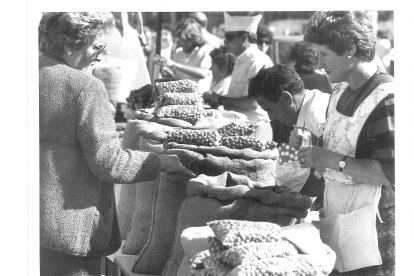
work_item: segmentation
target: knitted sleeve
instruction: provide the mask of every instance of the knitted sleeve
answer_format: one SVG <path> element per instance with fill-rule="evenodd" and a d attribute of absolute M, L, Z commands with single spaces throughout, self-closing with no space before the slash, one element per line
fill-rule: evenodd
<path fill-rule="evenodd" d="M 93 77 L 85 85 L 77 98 L 78 116 L 78 136 L 84 155 L 91 170 L 96 176 L 105 181 L 112 183 L 128 183 L 155 179 L 160 164 L 160 160 L 157 154 L 130 150 L 124 150 L 121 145 L 112 115 L 108 96 L 102 82 Z"/>

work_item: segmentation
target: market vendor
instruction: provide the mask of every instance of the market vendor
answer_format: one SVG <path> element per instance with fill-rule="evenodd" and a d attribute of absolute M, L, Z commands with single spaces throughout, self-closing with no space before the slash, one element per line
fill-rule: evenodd
<path fill-rule="evenodd" d="M 41 53 L 39 57 L 39 122 L 40 206 L 40 276 L 71 275 L 101 275 L 101 257 L 112 254 L 118 250 L 121 243 L 115 207 L 114 187 L 113 183 L 134 183 L 141 181 L 155 179 L 159 170 L 192 174 L 182 166 L 177 156 L 168 156 L 123 149 L 112 116 L 109 99 L 103 83 L 97 78 L 86 72 L 89 67 L 100 59 L 100 55 L 107 45 L 106 34 L 114 24 L 112 13 L 66 12 L 44 13 L 39 26 L 39 49 Z"/>
<path fill-rule="evenodd" d="M 320 55 L 319 66 L 325 70 L 331 82 L 337 84 L 333 89 L 327 113 L 327 120 L 322 139 L 323 143 L 298 149 L 298 155 L 302 168 L 313 167 L 324 170 L 325 187 L 320 229 L 322 240 L 334 250 L 337 256 L 334 275 L 395 275 L 395 218 L 394 195 L 395 174 L 394 135 L 394 86 L 392 77 L 378 67 L 373 60 L 375 55 L 375 37 L 372 24 L 367 14 L 361 11 L 322 11 L 314 13 L 307 25 L 304 40 L 308 42 L 315 43 Z M 291 145 L 296 147 L 301 144 L 301 137 L 296 129 L 291 135 Z"/>
<path fill-rule="evenodd" d="M 231 81 L 228 92 L 225 96 L 220 96 L 219 101 L 225 109 L 239 112 L 245 114 L 250 121 L 257 122 L 269 121 L 267 113 L 259 106 L 254 98 L 248 95 L 248 87 L 250 79 L 254 77 L 263 66 L 274 66 L 269 56 L 259 50 L 256 43 L 257 39 L 256 31 L 263 15 L 249 16 L 240 16 L 236 15 L 232 16 L 224 12 L 224 17 L 226 29 L 225 38 L 225 44 L 229 52 L 233 53 L 236 57 L 235 63 L 231 77 Z"/>
<path fill-rule="evenodd" d="M 251 80 L 248 91 L 250 96 L 254 98 L 263 109 L 267 111 L 270 118 L 273 134 L 273 140 L 279 143 L 288 143 L 290 134 L 294 125 L 303 126 L 319 136 L 322 135 L 326 120 L 326 111 L 329 100 L 329 94 L 316 90 L 309 90 L 305 89 L 303 81 L 297 72 L 285 65 L 280 64 L 272 67 L 262 68 L 255 77 Z M 309 177 L 302 190 L 304 194 L 315 197 L 323 195 L 323 181 L 319 175 L 315 176 L 315 171 L 312 169 Z"/>

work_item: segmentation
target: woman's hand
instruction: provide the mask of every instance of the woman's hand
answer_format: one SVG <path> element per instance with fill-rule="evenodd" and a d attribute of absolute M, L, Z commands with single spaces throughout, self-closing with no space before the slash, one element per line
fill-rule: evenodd
<path fill-rule="evenodd" d="M 176 64 L 172 59 L 160 56 L 156 56 L 154 59 L 154 63 L 157 63 L 163 65 L 161 66 L 171 67 L 175 67 Z"/>
<path fill-rule="evenodd" d="M 188 175 L 192 177 L 193 177 L 197 176 L 192 172 L 184 167 L 181 163 L 179 157 L 176 155 L 159 155 L 159 156 L 161 163 L 161 167 L 160 165 L 161 171 L 162 171 L 170 173 L 179 173 Z"/>
<path fill-rule="evenodd" d="M 323 168 L 321 169 L 328 168 L 332 168 L 338 164 L 338 160 L 340 160 L 340 154 L 331 151 L 318 146 L 309 146 L 303 147 L 298 149 L 298 153 L 297 154 L 299 162 L 302 168 L 307 168 L 312 167 L 316 169 Z"/>
<path fill-rule="evenodd" d="M 305 128 L 301 127 L 296 127 L 291 131 L 289 139 L 289 145 L 294 148 L 297 149 L 303 146 L 307 146 L 312 145 L 313 137 L 314 136 L 316 137 L 311 131 Z"/>
<path fill-rule="evenodd" d="M 172 59 L 166 58 L 164 58 L 163 65 L 167 67 L 174 68 L 176 65 L 176 61 L 175 63 Z"/>

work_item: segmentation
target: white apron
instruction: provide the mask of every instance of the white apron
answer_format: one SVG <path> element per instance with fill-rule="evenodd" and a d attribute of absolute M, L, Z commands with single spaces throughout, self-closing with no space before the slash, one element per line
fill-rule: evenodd
<path fill-rule="evenodd" d="M 356 182 L 349 176 L 336 170 L 326 169 L 324 173 L 325 182 L 324 205 L 321 211 L 321 239 L 335 251 L 337 258 L 334 268 L 340 272 L 344 272 L 370 266 L 382 264 L 378 244 L 376 226 L 376 217 L 378 204 L 381 192 L 380 187 L 366 183 Z M 390 93 L 390 89 L 384 89 L 388 84 L 381 84 L 364 100 L 355 112 L 353 117 L 348 117 L 339 113 L 336 108 L 339 99 L 349 84 L 341 83 L 336 88 L 331 97 L 323 139 L 324 148 L 355 158 L 357 141 L 364 124 L 371 113 L 380 101 Z"/>

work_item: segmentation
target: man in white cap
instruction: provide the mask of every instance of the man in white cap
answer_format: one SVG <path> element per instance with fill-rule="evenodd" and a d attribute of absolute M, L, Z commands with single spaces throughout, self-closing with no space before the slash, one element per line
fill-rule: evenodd
<path fill-rule="evenodd" d="M 225 12 L 224 17 L 226 30 L 225 35 L 225 44 L 229 51 L 237 56 L 231 78 L 231 83 L 227 95 L 219 98 L 219 102 L 223 105 L 225 109 L 237 111 L 246 115 L 248 119 L 253 122 L 269 122 L 268 114 L 259 106 L 254 98 L 248 96 L 248 90 L 249 82 L 259 71 L 264 66 L 273 66 L 271 59 L 264 53 L 259 50 L 256 43 L 257 39 L 256 33 L 258 25 L 263 15 L 249 16 L 231 16 Z M 271 130 L 269 125 L 270 133 Z"/>

